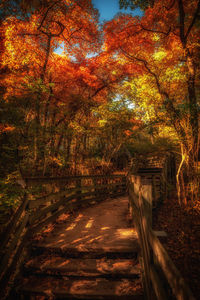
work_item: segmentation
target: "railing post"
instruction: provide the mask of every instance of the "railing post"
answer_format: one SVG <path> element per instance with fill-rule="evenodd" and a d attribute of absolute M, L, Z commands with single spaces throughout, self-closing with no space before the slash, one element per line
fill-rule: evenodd
<path fill-rule="evenodd" d="M 122 177 L 122 193 L 125 192 L 126 192 L 127 186 L 127 177 L 123 176 L 125 177 Z"/>
<path fill-rule="evenodd" d="M 76 197 L 77 201 L 81 200 L 81 178 L 77 178 L 76 181 L 76 186 L 77 190 L 76 195 L 77 193 L 77 199 Z"/>
<path fill-rule="evenodd" d="M 95 177 L 91 180 L 93 180 L 94 191 L 95 193 L 95 197 L 98 197 L 98 190 L 96 189 L 97 183 L 97 179 Z"/>
<path fill-rule="evenodd" d="M 144 213 L 146 217 L 146 214 L 150 215 L 149 219 L 151 219 L 151 214 L 149 213 L 150 207 L 150 206 L 146 200 L 147 203 L 144 208 L 144 199 L 148 199 L 147 198 L 150 192 L 149 185 L 146 185 L 142 186 L 141 177 L 132 175 L 129 179 L 129 189 L 134 193 L 135 197 L 134 201 L 136 206 L 138 207 L 138 216 L 135 215 L 135 223 L 136 229 L 138 233 L 141 247 L 142 256 L 140 260 L 143 266 L 144 273 L 142 277 L 143 284 L 146 297 L 147 300 L 151 300 L 151 289 L 150 270 L 151 256 L 150 249 L 147 237 L 146 226 L 144 219 Z M 152 202 L 152 196 L 150 202 Z M 134 207 L 133 210 L 134 212 Z"/>
<path fill-rule="evenodd" d="M 144 204 L 144 199 L 143 197 L 146 191 L 145 192 L 143 188 L 140 184 L 139 197 L 139 199 L 138 204 L 139 202 L 140 220 L 140 231 L 142 242 L 142 251 L 143 261 L 145 276 L 144 281 L 145 285 L 145 289 L 147 300 L 151 300 L 151 287 L 150 272 L 151 256 L 150 249 L 148 241 L 145 222 L 146 222 L 144 215 L 146 214 L 145 212 L 146 210 L 149 214 L 149 208 L 145 209 Z M 148 219 L 149 221 L 149 216 Z M 148 223 L 150 226 L 149 222 Z"/>
<path fill-rule="evenodd" d="M 141 191 L 141 195 L 143 198 L 143 203 L 144 213 L 148 223 L 148 227 L 149 226 L 152 228 L 152 196 L 152 185 L 148 184 L 149 185 L 142 185 Z"/>

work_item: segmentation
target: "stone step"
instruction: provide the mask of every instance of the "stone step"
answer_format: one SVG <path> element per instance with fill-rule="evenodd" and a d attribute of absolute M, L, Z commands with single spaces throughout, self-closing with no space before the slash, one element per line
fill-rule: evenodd
<path fill-rule="evenodd" d="M 49 256 L 43 255 L 31 259 L 25 264 L 24 269 L 25 273 L 31 274 L 36 273 L 34 274 L 58 275 L 74 277 L 118 277 L 135 278 L 140 276 L 140 267 L 136 260 L 132 259 L 110 259 L 106 258 L 96 259 L 83 259 L 67 258 L 59 256 Z"/>
<path fill-rule="evenodd" d="M 101 299 L 108 300 L 112 300 L 116 299 L 125 300 L 131 299 L 132 300 L 142 300 L 143 299 L 141 284 L 139 279 L 132 279 L 110 280 L 99 278 L 95 279 L 79 280 L 72 280 L 67 277 L 63 277 L 62 279 L 58 279 L 53 277 L 48 277 L 42 278 L 35 276 L 27 277 L 18 288 L 18 293 L 28 299 L 31 294 L 31 300 L 35 296 L 43 296 L 47 299 L 86 299 L 93 299 L 97 300 Z"/>

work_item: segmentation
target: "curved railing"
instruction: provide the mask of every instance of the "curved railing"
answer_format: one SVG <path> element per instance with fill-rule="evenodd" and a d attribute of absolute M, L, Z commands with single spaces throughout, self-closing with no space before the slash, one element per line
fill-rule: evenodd
<path fill-rule="evenodd" d="M 152 182 L 150 181 L 142 184 L 141 177 L 132 175 L 130 175 L 128 179 L 128 189 L 130 210 L 139 238 L 141 249 L 141 260 L 143 267 L 143 285 L 147 300 L 167 300 L 171 299 L 184 300 L 196 300 L 180 273 L 175 266 L 164 247 L 159 240 L 156 233 L 152 229 Z"/>
<path fill-rule="evenodd" d="M 56 177 L 47 178 L 43 177 L 25 178 L 24 183 L 25 188 L 23 200 L 21 204 L 6 227 L 1 235 L 2 242 L 0 246 L 1 263 L 0 264 L 0 295 L 2 299 L 5 297 L 6 286 L 13 280 L 21 262 L 22 262 L 26 254 L 27 245 L 30 243 L 35 233 L 39 232 L 44 226 L 54 222 L 61 214 L 72 211 L 82 206 L 95 203 L 109 197 L 114 197 L 122 195 L 126 192 L 126 177 L 122 175 L 112 175 L 108 176 L 100 175 L 86 176 Z"/>

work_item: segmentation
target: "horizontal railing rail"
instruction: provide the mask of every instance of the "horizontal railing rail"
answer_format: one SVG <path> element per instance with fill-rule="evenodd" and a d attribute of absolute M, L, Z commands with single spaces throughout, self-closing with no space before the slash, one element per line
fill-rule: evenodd
<path fill-rule="evenodd" d="M 194 296 L 178 270 L 174 264 L 163 246 L 152 229 L 152 186 L 150 182 L 145 185 L 141 185 L 141 177 L 130 175 L 128 179 L 128 189 L 130 209 L 139 238 L 141 247 L 143 270 L 143 284 L 147 300 L 168 300 L 174 297 L 178 300 L 195 300 Z M 152 286 L 154 292 L 152 293 Z"/>
<path fill-rule="evenodd" d="M 126 177 L 123 175 L 119 175 L 115 174 L 117 175 L 77 175 L 71 176 L 53 177 L 25 177 L 24 179 L 26 183 L 31 183 L 39 181 L 42 182 L 60 181 L 66 181 L 75 179 L 82 179 L 97 178 L 101 178 L 99 179 L 106 178 L 119 178 Z"/>

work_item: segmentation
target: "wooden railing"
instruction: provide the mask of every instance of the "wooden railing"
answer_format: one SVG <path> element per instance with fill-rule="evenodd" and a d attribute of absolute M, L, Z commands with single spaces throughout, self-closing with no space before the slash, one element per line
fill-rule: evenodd
<path fill-rule="evenodd" d="M 195 300 L 195 299 L 186 283 L 172 261 L 167 252 L 157 237 L 155 232 L 152 229 L 152 186 L 151 182 L 148 182 L 141 184 L 141 177 L 130 175 L 128 179 L 128 189 L 130 208 L 131 215 L 133 216 L 134 223 L 138 234 L 141 247 L 141 259 L 143 267 L 143 285 L 147 300 L 167 300 L 171 299 L 184 300 Z"/>
<path fill-rule="evenodd" d="M 82 206 L 97 202 L 109 197 L 114 197 L 122 195 L 126 192 L 126 177 L 121 175 L 113 175 L 107 176 L 96 175 L 92 176 L 76 176 L 57 178 L 43 178 L 25 178 L 25 189 L 23 201 L 6 227 L 1 235 L 0 256 L 1 256 L 0 271 L 0 298 L 3 299 L 5 297 L 6 285 L 10 283 L 15 276 L 16 270 L 17 268 L 23 260 L 27 247 L 35 233 L 39 232 L 44 226 L 55 221 L 61 214 L 74 210 Z M 34 195 L 35 192 L 37 196 Z"/>

